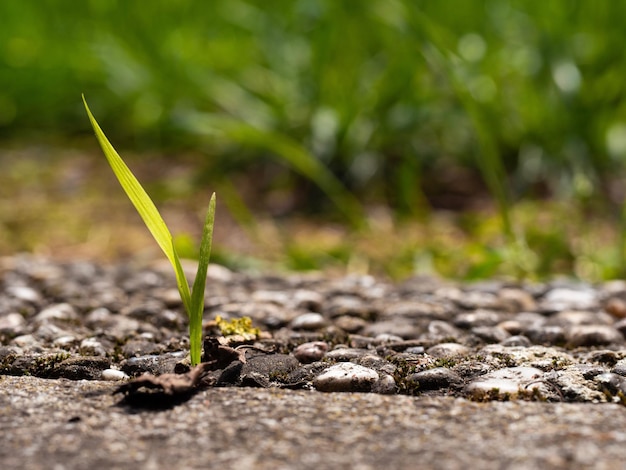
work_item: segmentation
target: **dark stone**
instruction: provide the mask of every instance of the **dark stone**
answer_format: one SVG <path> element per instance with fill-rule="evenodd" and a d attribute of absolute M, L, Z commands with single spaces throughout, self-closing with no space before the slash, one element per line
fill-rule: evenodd
<path fill-rule="evenodd" d="M 109 368 L 111 364 L 110 359 L 98 356 L 90 357 L 75 357 L 69 358 L 56 365 L 50 375 L 51 378 L 64 378 L 72 380 L 97 380 L 101 379 L 102 371 Z"/>
<path fill-rule="evenodd" d="M 143 340 L 131 340 L 122 346 L 121 350 L 123 355 L 127 358 L 144 356 L 157 354 L 162 351 L 162 346 L 151 341 Z"/>
<path fill-rule="evenodd" d="M 437 367 L 412 374 L 406 378 L 407 380 L 418 385 L 418 390 L 435 390 L 443 388 L 458 387 L 462 387 L 463 381 L 460 376 L 450 369 L 442 367 Z"/>
<path fill-rule="evenodd" d="M 181 352 L 169 353 L 158 355 L 150 355 L 135 357 L 122 361 L 121 366 L 121 370 L 130 376 L 136 376 L 146 372 L 156 375 L 160 375 L 166 373 L 173 373 L 177 363 L 183 359 L 186 354 Z"/>

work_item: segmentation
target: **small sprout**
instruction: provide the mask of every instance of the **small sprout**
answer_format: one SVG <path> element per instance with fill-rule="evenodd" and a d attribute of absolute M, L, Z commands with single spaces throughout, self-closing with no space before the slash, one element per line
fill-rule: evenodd
<path fill-rule="evenodd" d="M 92 114 L 83 95 L 84 105 L 99 143 L 108 161 L 120 184 L 133 204 L 157 243 L 170 262 L 174 270 L 180 295 L 185 309 L 189 318 L 190 352 L 191 365 L 195 366 L 200 362 L 202 345 L 202 319 L 204 307 L 204 294 L 206 283 L 207 271 L 210 257 L 215 213 L 215 193 L 211 197 L 203 229 L 197 272 L 194 283 L 190 289 L 184 272 L 170 231 L 149 196 L 108 140 Z"/>

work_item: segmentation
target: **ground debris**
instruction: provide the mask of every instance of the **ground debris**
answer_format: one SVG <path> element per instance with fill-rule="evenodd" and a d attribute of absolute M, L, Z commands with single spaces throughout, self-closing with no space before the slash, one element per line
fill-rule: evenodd
<path fill-rule="evenodd" d="M 234 362 L 241 364 L 245 362 L 244 353 L 229 347 L 220 345 L 215 342 L 208 341 L 207 343 L 216 346 L 206 351 L 204 357 L 206 361 L 192 368 L 187 372 L 179 374 L 175 373 L 162 374 L 157 376 L 149 373 L 144 374 L 118 387 L 112 394 L 124 393 L 122 404 L 143 408 L 160 409 L 167 409 L 187 401 L 196 393 L 204 388 L 215 384 L 215 378 L 209 375 L 210 372 L 227 368 Z"/>

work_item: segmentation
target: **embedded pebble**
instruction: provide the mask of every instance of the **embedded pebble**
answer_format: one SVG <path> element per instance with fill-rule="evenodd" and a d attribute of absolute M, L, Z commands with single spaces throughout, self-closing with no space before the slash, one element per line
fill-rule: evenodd
<path fill-rule="evenodd" d="M 413 300 L 411 301 L 406 301 L 391 303 L 383 309 L 383 315 L 386 316 L 412 318 L 444 319 L 449 316 L 452 310 L 451 306 L 444 303 L 439 303 L 431 301 L 419 301 Z"/>
<path fill-rule="evenodd" d="M 121 362 L 121 370 L 131 376 L 137 376 L 143 373 L 148 372 L 156 375 L 160 375 L 166 373 L 173 373 L 176 365 L 178 363 L 185 358 L 186 353 L 181 352 L 177 353 L 168 353 L 157 355 L 149 355 L 129 358 Z"/>
<path fill-rule="evenodd" d="M 431 356 L 442 358 L 448 358 L 457 357 L 465 355 L 469 353 L 469 348 L 460 344 L 454 343 L 442 343 L 429 348 L 426 352 Z"/>
<path fill-rule="evenodd" d="M 72 380 L 99 380 L 102 375 L 102 371 L 110 368 L 110 359 L 102 357 L 70 357 L 55 365 L 54 369 L 51 373 L 51 377 L 60 377 Z"/>
<path fill-rule="evenodd" d="M 292 300 L 294 308 L 298 309 L 307 310 L 313 312 L 321 312 L 322 306 L 324 303 L 324 297 L 319 293 L 311 290 L 301 289 L 297 289 L 293 295 Z"/>
<path fill-rule="evenodd" d="M 324 353 L 324 358 L 340 362 L 345 362 L 357 359 L 362 357 L 368 354 L 368 349 L 352 348 L 338 348 Z"/>
<path fill-rule="evenodd" d="M 0 318 L 0 334 L 4 334 L 12 336 L 16 336 L 24 332 L 24 327 L 26 322 L 23 316 L 18 313 L 10 313 Z"/>
<path fill-rule="evenodd" d="M 604 373 L 596 376 L 595 381 L 598 385 L 601 391 L 617 399 L 616 401 L 623 400 L 626 393 L 626 378 L 620 375 L 613 373 Z"/>
<path fill-rule="evenodd" d="M 81 353 L 86 355 L 93 356 L 107 356 L 107 350 L 101 341 L 96 338 L 85 338 L 80 345 L 80 349 Z"/>
<path fill-rule="evenodd" d="M 455 326 L 465 329 L 486 326 L 495 326 L 500 320 L 501 316 L 496 312 L 488 310 L 478 310 L 471 313 L 464 313 L 457 315 L 454 321 Z"/>
<path fill-rule="evenodd" d="M 371 391 L 373 386 L 379 379 L 378 373 L 372 369 L 348 362 L 343 362 L 330 367 L 324 372 L 313 379 L 313 385 L 317 390 L 325 392 L 367 392 Z"/>
<path fill-rule="evenodd" d="M 73 306 L 67 303 L 62 303 L 53 305 L 44 309 L 35 316 L 33 320 L 40 323 L 50 321 L 52 320 L 62 322 L 76 322 L 79 318 L 77 313 Z"/>
<path fill-rule="evenodd" d="M 10 343 L 14 345 L 27 350 L 32 350 L 41 349 L 42 347 L 41 343 L 31 334 L 27 334 L 25 335 L 21 335 L 14 338 Z"/>
<path fill-rule="evenodd" d="M 622 376 L 626 376 L 626 359 L 620 359 L 614 366 L 612 370 L 612 372 L 618 374 Z"/>
<path fill-rule="evenodd" d="M 259 290 L 252 293 L 251 299 L 256 302 L 266 303 L 264 302 L 273 303 L 282 306 L 288 305 L 290 297 L 284 292 L 279 291 L 263 290 Z"/>
<path fill-rule="evenodd" d="M 488 343 L 498 343 L 504 341 L 511 336 L 509 332 L 502 328 L 495 326 L 494 327 L 488 326 L 479 326 L 471 329 L 471 333 L 477 336 L 484 341 Z"/>
<path fill-rule="evenodd" d="M 512 313 L 516 312 L 533 311 L 537 308 L 537 304 L 533 296 L 528 292 L 518 288 L 502 288 L 497 292 L 501 307 L 505 310 Z"/>
<path fill-rule="evenodd" d="M 428 324 L 427 331 L 427 336 L 434 339 L 441 338 L 458 338 L 462 336 L 462 332 L 459 329 L 447 322 L 438 320 L 433 320 Z"/>
<path fill-rule="evenodd" d="M 379 379 L 372 386 L 371 390 L 373 393 L 384 394 L 395 394 L 398 389 L 396 382 L 392 375 L 383 373 L 384 374 L 379 374 Z"/>
<path fill-rule="evenodd" d="M 322 328 L 327 325 L 326 321 L 322 315 L 318 313 L 306 313 L 298 316 L 291 321 L 290 327 L 295 330 L 316 330 Z"/>
<path fill-rule="evenodd" d="M 4 290 L 7 294 L 19 300 L 35 304 L 39 303 L 42 299 L 41 294 L 36 290 L 27 286 L 9 286 Z"/>
<path fill-rule="evenodd" d="M 575 289 L 563 287 L 561 288 L 555 288 L 547 292 L 541 301 L 540 305 L 542 309 L 552 311 L 575 310 L 588 310 L 598 307 L 598 301 L 596 293 L 591 289 L 587 288 Z"/>
<path fill-rule="evenodd" d="M 523 332 L 526 337 L 535 344 L 544 345 L 561 345 L 565 343 L 565 331 L 563 327 L 559 326 L 540 326 L 538 327 L 530 327 Z"/>
<path fill-rule="evenodd" d="M 371 306 L 364 302 L 362 298 L 352 295 L 341 295 L 333 297 L 328 307 L 328 313 L 332 318 L 342 316 L 349 316 L 366 320 L 371 319 L 374 312 Z"/>
<path fill-rule="evenodd" d="M 521 346 L 522 347 L 528 347 L 532 344 L 530 340 L 525 336 L 521 335 L 517 335 L 515 336 L 511 336 L 505 339 L 499 343 L 504 346 L 511 347 Z"/>
<path fill-rule="evenodd" d="M 293 352 L 294 355 L 298 361 L 304 364 L 315 362 L 321 360 L 324 355 L 328 349 L 328 344 L 320 341 L 310 342 L 304 343 L 298 346 Z"/>
<path fill-rule="evenodd" d="M 443 388 L 448 388 L 454 386 L 459 386 L 462 384 L 462 380 L 459 375 L 448 368 L 440 367 L 434 368 L 415 373 L 407 377 L 407 380 L 418 385 L 418 390 L 437 390 Z"/>
<path fill-rule="evenodd" d="M 113 369 L 109 368 L 102 371 L 101 375 L 101 379 L 107 381 L 119 381 L 128 379 L 130 377 L 122 371 L 117 369 Z"/>
<path fill-rule="evenodd" d="M 382 335 L 398 337 L 401 339 L 409 339 L 418 338 L 422 332 L 422 329 L 417 326 L 415 322 L 403 317 L 399 317 L 393 320 L 377 321 L 378 322 L 368 324 L 361 332 L 363 335 L 375 337 L 381 337 Z"/>
<path fill-rule="evenodd" d="M 474 398 L 482 399 L 485 398 L 516 398 L 522 392 L 526 392 L 539 386 L 533 387 L 532 384 L 537 384 L 537 380 L 541 378 L 543 374 L 541 370 L 531 367 L 510 367 L 497 370 L 487 374 L 472 382 L 466 388 L 466 393 Z"/>
<path fill-rule="evenodd" d="M 624 336 L 617 330 L 609 325 L 579 325 L 571 328 L 567 331 L 566 340 L 571 347 L 590 346 L 596 346 L 614 344 L 622 344 L 624 341 Z"/>

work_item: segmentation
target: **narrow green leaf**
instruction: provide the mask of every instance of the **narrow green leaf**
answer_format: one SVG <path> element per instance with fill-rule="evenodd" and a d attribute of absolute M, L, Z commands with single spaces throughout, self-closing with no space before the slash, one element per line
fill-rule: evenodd
<path fill-rule="evenodd" d="M 171 242 L 172 238 L 171 234 L 151 199 L 108 140 L 92 114 L 83 95 L 83 101 L 94 131 L 104 153 L 119 182 L 160 247 L 173 265 L 174 263 L 174 253 Z"/>
<path fill-rule="evenodd" d="M 215 218 L 216 202 L 216 196 L 213 192 L 209 205 L 201 239 L 198 267 L 191 293 L 190 326 L 190 332 L 191 360 L 192 364 L 196 364 L 200 362 L 202 334 L 202 322 L 204 306 L 204 296 L 206 281 L 207 271 L 211 253 L 214 222 Z"/>
<path fill-rule="evenodd" d="M 178 256 L 174 247 L 172 236 L 160 214 L 151 199 L 108 140 L 92 114 L 83 95 L 83 102 L 96 136 L 105 155 L 120 184 L 136 209 L 156 241 L 170 262 L 175 272 L 178 286 L 185 309 L 190 316 L 191 298 L 187 281 Z"/>

